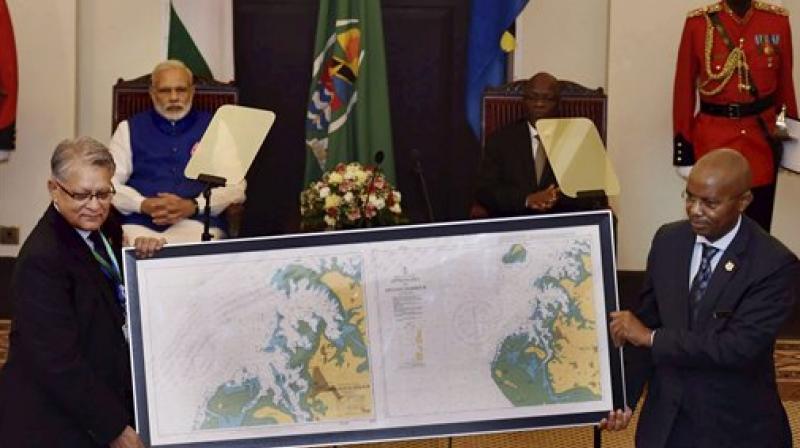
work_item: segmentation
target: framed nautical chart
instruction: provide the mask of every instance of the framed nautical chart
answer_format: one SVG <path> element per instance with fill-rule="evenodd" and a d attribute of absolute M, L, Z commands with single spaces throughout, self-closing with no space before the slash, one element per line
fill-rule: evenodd
<path fill-rule="evenodd" d="M 155 258 L 138 261 L 130 250 L 123 255 L 127 281 L 137 428 L 148 446 L 261 447 L 325 445 L 597 423 L 611 409 L 625 406 L 620 353 L 611 345 L 607 329 L 607 312 L 618 308 L 611 213 L 597 212 L 257 238 L 165 247 Z"/>

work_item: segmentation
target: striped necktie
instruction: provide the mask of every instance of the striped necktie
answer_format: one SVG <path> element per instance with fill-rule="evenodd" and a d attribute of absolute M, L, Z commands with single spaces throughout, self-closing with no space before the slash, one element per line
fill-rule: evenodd
<path fill-rule="evenodd" d="M 701 301 L 710 281 L 713 271 L 711 264 L 712 259 L 719 251 L 719 249 L 706 243 L 702 243 L 702 259 L 697 273 L 693 279 L 689 294 L 692 322 L 696 322 L 697 314 Z"/>

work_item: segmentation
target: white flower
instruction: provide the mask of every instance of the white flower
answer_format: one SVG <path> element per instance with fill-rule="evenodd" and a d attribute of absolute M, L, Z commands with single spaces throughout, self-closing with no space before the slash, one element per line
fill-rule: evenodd
<path fill-rule="evenodd" d="M 401 209 L 400 204 L 396 202 L 395 204 L 388 208 L 390 212 L 397 214 L 401 213 Z"/>
<path fill-rule="evenodd" d="M 371 195 L 370 194 L 368 203 L 373 206 L 377 209 L 381 209 L 385 208 L 385 200 L 382 198 L 376 197 L 375 195 Z"/>
<path fill-rule="evenodd" d="M 319 197 L 324 199 L 325 198 L 330 194 L 330 187 L 326 186 L 319 189 Z"/>
<path fill-rule="evenodd" d="M 347 192 L 343 197 L 343 198 L 346 203 L 350 203 L 353 202 L 354 198 L 354 196 L 352 192 Z"/>
<path fill-rule="evenodd" d="M 341 203 L 341 197 L 335 194 L 331 194 L 325 198 L 324 204 L 324 208 L 327 209 L 333 207 L 338 207 Z"/>
<path fill-rule="evenodd" d="M 325 215 L 323 219 L 328 226 L 332 227 L 336 225 L 336 219 L 333 217 L 326 215 Z"/>
<path fill-rule="evenodd" d="M 365 171 L 359 170 L 356 174 L 356 182 L 358 185 L 362 185 L 366 182 L 369 177 L 369 174 Z"/>
<path fill-rule="evenodd" d="M 392 194 L 396 203 L 399 203 L 401 200 L 401 193 L 398 191 L 394 190 L 393 189 Z"/>
<path fill-rule="evenodd" d="M 342 175 L 335 171 L 331 172 L 329 178 L 328 177 L 328 182 L 332 184 L 337 184 L 341 183 L 344 179 Z"/>

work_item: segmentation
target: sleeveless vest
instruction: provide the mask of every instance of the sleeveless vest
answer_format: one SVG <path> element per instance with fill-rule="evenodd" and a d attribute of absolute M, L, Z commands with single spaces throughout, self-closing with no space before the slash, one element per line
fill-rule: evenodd
<path fill-rule="evenodd" d="M 130 140 L 132 155 L 132 172 L 127 184 L 146 197 L 152 197 L 161 192 L 172 193 L 187 199 L 195 198 L 201 194 L 204 188 L 203 183 L 184 177 L 184 170 L 190 159 L 194 146 L 199 142 L 211 119 L 210 114 L 192 109 L 188 115 L 180 120 L 173 122 L 164 118 L 152 108 L 144 112 L 135 115 L 128 120 L 130 131 Z M 154 224 L 149 216 L 141 213 L 132 213 L 123 217 L 124 223 L 143 225 L 158 231 L 162 231 L 170 226 Z M 224 219 L 211 216 L 211 226 L 225 229 Z M 191 218 L 202 222 L 202 209 L 200 215 Z"/>

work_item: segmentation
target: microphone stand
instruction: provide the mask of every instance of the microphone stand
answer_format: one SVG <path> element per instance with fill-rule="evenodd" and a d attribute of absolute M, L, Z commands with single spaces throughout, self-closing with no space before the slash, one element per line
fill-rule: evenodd
<path fill-rule="evenodd" d="M 200 174 L 197 179 L 199 181 L 205 184 L 203 195 L 205 202 L 203 213 L 203 220 L 204 230 L 201 236 L 201 241 L 211 241 L 210 226 L 210 203 L 211 193 L 213 188 L 225 186 L 227 182 L 225 178 L 206 174 Z"/>
<path fill-rule="evenodd" d="M 420 160 L 421 156 L 417 149 L 411 149 L 411 155 L 414 162 L 414 171 L 418 176 L 421 186 L 424 201 L 426 205 L 428 219 L 432 224 L 435 220 L 433 210 L 423 172 L 423 168 Z"/>

